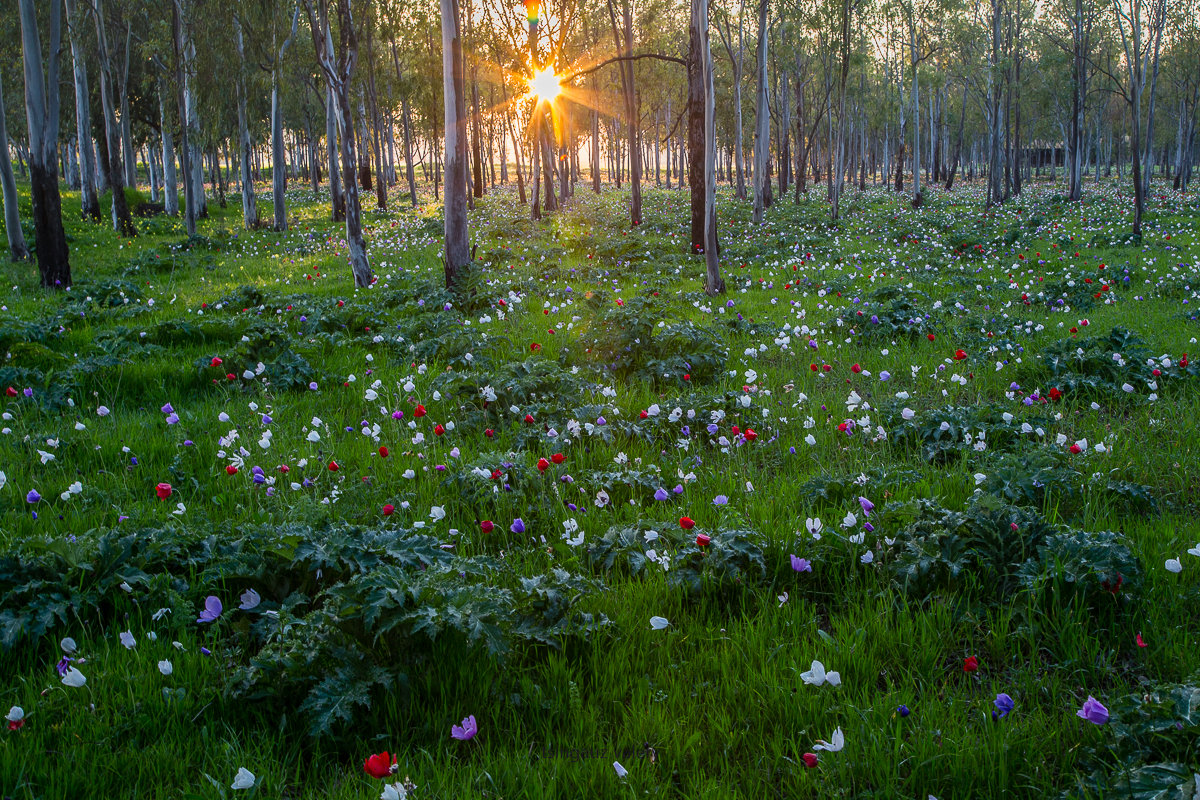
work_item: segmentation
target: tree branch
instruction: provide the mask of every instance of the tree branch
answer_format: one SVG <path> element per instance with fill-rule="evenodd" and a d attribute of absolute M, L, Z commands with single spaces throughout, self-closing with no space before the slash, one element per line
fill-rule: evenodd
<path fill-rule="evenodd" d="M 562 81 L 567 82 L 596 71 L 608 65 L 619 62 L 651 59 L 671 62 L 686 67 L 687 63 L 685 59 L 659 54 L 648 53 L 629 56 L 619 56 L 608 59 L 591 67 L 577 71 L 563 77 Z"/>

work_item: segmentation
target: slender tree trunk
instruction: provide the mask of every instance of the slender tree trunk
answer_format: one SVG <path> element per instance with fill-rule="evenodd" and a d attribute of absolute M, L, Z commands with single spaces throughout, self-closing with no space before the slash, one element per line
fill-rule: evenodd
<path fill-rule="evenodd" d="M 129 105 L 129 80 L 130 62 L 132 47 L 132 24 L 126 22 L 126 30 L 123 71 L 119 83 L 121 117 L 119 127 L 122 152 L 122 159 L 125 171 L 125 185 L 136 190 L 138 183 L 137 163 L 133 146 L 131 126 L 132 121 Z"/>
<path fill-rule="evenodd" d="M 341 171 L 338 165 L 338 155 L 339 151 L 335 104 L 331 88 L 327 93 L 326 105 L 327 155 L 329 166 L 331 202 L 331 221 L 345 221 L 346 215 L 346 199 L 342 188 Z"/>
<path fill-rule="evenodd" d="M 188 43 L 181 4 L 184 0 L 173 0 L 172 6 L 173 24 L 173 42 L 178 111 L 181 131 L 180 168 L 183 176 L 185 209 L 185 224 L 189 236 L 195 236 L 197 215 L 194 194 L 194 183 L 191 178 L 192 168 L 191 162 L 192 154 L 187 117 L 187 108 L 185 88 L 185 65 Z M 164 124 L 164 131 L 170 130 Z"/>
<path fill-rule="evenodd" d="M 286 171 L 284 155 L 281 86 L 281 74 L 285 55 L 297 32 L 300 9 L 298 4 L 294 11 L 289 34 L 275 54 L 276 58 L 271 70 L 271 122 L 273 222 L 275 231 L 286 231 L 288 226 L 286 207 Z"/>
<path fill-rule="evenodd" d="M 715 123 L 712 53 L 709 41 L 708 0 L 692 0 L 691 31 L 692 49 L 701 59 L 703 99 L 704 223 L 704 251 L 706 267 L 705 290 L 707 295 L 712 296 L 725 292 L 725 283 L 719 272 L 715 206 Z"/>
<path fill-rule="evenodd" d="M 746 189 L 744 169 L 743 120 L 742 109 L 742 83 L 744 64 L 744 32 L 743 9 L 739 6 L 738 31 L 738 47 L 736 57 L 733 49 L 732 34 L 727 25 L 723 31 L 718 20 L 717 28 L 730 59 L 732 71 L 734 126 L 734 168 L 736 184 L 735 195 L 740 200 L 746 200 Z"/>
<path fill-rule="evenodd" d="M 95 164 L 91 136 L 90 98 L 87 80 L 86 58 L 80 39 L 83 17 L 76 12 L 75 0 L 65 0 L 69 36 L 72 54 L 75 97 L 76 125 L 81 183 L 81 195 L 82 217 L 99 223 L 101 214 L 95 178 Z"/>
<path fill-rule="evenodd" d="M 758 225 L 762 224 L 769 190 L 769 179 L 767 167 L 770 143 L 770 120 L 768 102 L 767 68 L 769 31 L 768 26 L 768 0 L 759 0 L 759 13 L 756 67 L 756 123 L 755 140 L 753 224 Z"/>
<path fill-rule="evenodd" d="M 251 142 L 247 118 L 246 65 L 244 51 L 243 33 L 240 21 L 236 15 L 233 20 L 235 40 L 239 59 L 239 70 L 237 78 L 237 111 L 239 134 L 239 158 L 244 227 L 248 230 L 256 229 L 259 224 L 253 178 L 251 172 Z"/>
<path fill-rule="evenodd" d="M 691 21 L 689 35 L 689 52 L 687 69 L 688 83 L 688 125 L 687 142 L 688 180 L 690 192 L 690 235 L 689 252 L 694 254 L 705 252 L 708 203 L 706 163 L 715 160 L 715 143 L 708 145 L 710 138 L 706 136 L 706 105 L 708 97 L 707 88 L 711 72 L 708 66 L 711 57 L 708 44 L 709 6 L 708 0 L 691 0 Z M 706 151 L 706 146 L 713 146 L 713 150 Z"/>
<path fill-rule="evenodd" d="M 526 194 L 523 157 L 521 145 L 514 131 L 510 114 L 504 114 L 504 124 L 513 145 L 516 164 L 516 174 L 520 204 L 525 205 L 528 201 Z M 504 82 L 501 80 L 502 102 L 506 108 L 508 104 L 507 91 Z"/>
<path fill-rule="evenodd" d="M 945 186 L 947 191 L 952 190 L 961 155 L 963 142 L 967 99 L 967 84 L 964 80 L 962 106 L 960 114 L 960 121 L 957 135 L 956 146 L 951 166 L 949 170 Z"/>
<path fill-rule="evenodd" d="M 2 188 L 5 217 L 5 231 L 9 246 L 11 261 L 28 260 L 32 256 L 25 241 L 19 215 L 19 200 L 9 152 L 9 143 L 4 102 L 2 74 L 0 74 L 0 188 Z"/>
<path fill-rule="evenodd" d="M 598 195 L 601 191 L 599 128 L 599 92 L 596 86 L 596 81 L 593 76 L 593 89 L 594 103 L 591 122 L 591 143 L 590 160 L 592 185 L 594 193 Z"/>
<path fill-rule="evenodd" d="M 61 217 L 61 199 L 58 183 L 56 148 L 59 125 L 58 61 L 61 48 L 62 6 L 57 2 L 51 2 L 49 42 L 44 73 L 42 49 L 34 0 L 19 0 L 19 8 L 25 84 L 26 114 L 28 131 L 30 187 L 34 219 L 36 254 L 41 284 L 45 288 L 68 288 L 71 284 L 71 274 L 67 244 Z M 7 163 L 9 155 L 6 147 L 1 155 Z"/>
<path fill-rule="evenodd" d="M 124 179 L 119 152 L 121 147 L 121 135 L 114 113 L 111 96 L 112 73 L 111 54 L 108 49 L 103 10 L 103 0 L 94 0 L 94 10 L 97 32 L 97 40 L 100 65 L 100 83 L 101 105 L 105 123 L 105 142 L 108 159 L 108 174 L 112 195 L 112 229 L 124 237 L 136 236 L 136 232 L 124 192 Z"/>
<path fill-rule="evenodd" d="M 164 211 L 168 215 L 177 216 L 179 212 L 178 201 L 178 190 L 176 170 L 174 142 L 165 97 L 166 92 L 164 79 L 160 76 L 158 80 L 158 94 L 162 148 Z"/>
<path fill-rule="evenodd" d="M 456 290 L 460 287 L 463 271 L 470 262 L 468 243 L 469 232 L 466 206 L 467 150 L 467 120 L 465 108 L 462 44 L 460 36 L 458 0 L 440 0 L 441 9 L 445 146 L 445 198 L 444 211 L 445 249 L 443 261 L 447 289 Z"/>

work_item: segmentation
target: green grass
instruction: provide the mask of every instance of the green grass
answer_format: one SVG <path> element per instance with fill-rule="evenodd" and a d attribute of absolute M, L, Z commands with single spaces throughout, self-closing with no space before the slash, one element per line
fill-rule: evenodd
<path fill-rule="evenodd" d="M 1180 356 L 1200 357 L 1196 197 L 1154 193 L 1142 243 L 1127 242 L 1128 206 L 1107 183 L 1075 207 L 1035 184 L 1014 204 L 986 212 L 975 188 L 931 195 L 919 213 L 884 191 L 853 197 L 841 226 L 830 225 L 820 191 L 772 207 L 761 230 L 749 225 L 749 208 L 722 194 L 719 208 L 727 297 L 702 296 L 702 263 L 687 257 L 686 193 L 649 189 L 642 229 L 628 229 L 625 192 L 581 193 L 567 210 L 534 227 L 511 191 L 485 197 L 470 221 L 482 264 L 477 296 L 441 312 L 438 207 L 365 214 L 376 286 L 354 290 L 337 226 L 307 190 L 289 193 L 290 232 L 242 231 L 236 199 L 200 225 L 210 244 L 185 250 L 179 222 L 153 218 L 133 241 L 78 220 L 78 197 L 63 199 L 76 286 L 68 295 L 42 293 L 33 264 L 2 264 L 0 390 L 13 385 L 0 438 L 0 624 L 34 625 L 21 609 L 42 593 L 87 595 L 66 618 L 8 632 L 0 658 L 0 705 L 25 708 L 26 726 L 0 737 L 0 794 L 17 798 L 241 796 L 229 786 L 240 766 L 258 776 L 255 796 L 296 798 L 375 798 L 383 787 L 361 769 L 365 756 L 388 749 L 423 797 L 826 797 L 1107 796 L 1131 769 L 1173 759 L 1200 771 L 1195 743 L 1141 735 L 1121 699 L 1196 679 L 1200 597 L 1196 560 L 1200 390 Z M 370 643 L 365 658 L 396 672 L 388 689 L 376 684 L 328 733 L 316 737 L 295 687 L 244 691 L 245 668 L 284 651 L 262 614 L 235 611 L 241 590 L 256 586 L 268 607 L 313 624 L 347 575 L 332 555 L 323 574 L 271 549 L 347 526 L 377 531 L 385 544 L 430 534 L 461 559 L 450 569 L 516 593 L 521 578 L 563 569 L 595 580 L 568 603 L 611 624 L 517 643 L 505 657 L 493 656 L 453 621 L 488 603 L 443 586 L 439 638 L 363 635 L 354 605 L 334 627 Z M 979 495 L 1068 529 L 1117 532 L 1141 565 L 1118 594 L 1050 579 L 1040 591 L 1010 588 L 983 560 L 928 590 L 904 589 L 901 545 L 922 499 L 969 513 Z M 738 528 L 765 564 L 687 591 L 655 564 L 637 575 L 595 568 L 587 556 L 610 528 L 638 525 L 664 534 L 653 546 L 679 570 L 694 532 L 712 533 L 711 565 Z M 1020 402 L 1059 383 L 1039 358 L 1065 340 L 1081 346 L 1119 326 L 1138 334 L 1148 356 L 1170 356 L 1153 401 L 1137 361 L 1055 402 Z M 251 542 L 264 550 L 193 559 L 176 574 L 139 573 L 137 557 L 108 572 L 96 543 L 115 530 L 146 542 Z M 924 457 L 918 425 L 945 418 L 988 443 Z M 68 689 L 53 670 L 63 635 L 78 641 L 87 685 Z M 916 331 L 883 333 L 869 319 L 892 308 L 881 287 L 901 287 L 910 303 L 893 320 Z M 696 329 L 711 332 L 728 352 L 715 376 L 684 379 L 710 346 Z M 22 586 L 36 563 L 58 563 L 77 585 Z M 670 348 L 624 337 L 643 318 L 657 334 L 690 322 Z M 801 757 L 840 726 L 846 746 L 809 770 Z M 1074 715 L 1089 694 L 1114 710 L 1113 723 L 1097 728 Z M 815 659 L 841 674 L 842 686 L 808 686 L 799 678 Z M 212 626 L 195 623 L 206 594 L 221 596 L 226 614 Z M 509 493 L 469 471 L 506 465 Z M 479 736 L 455 742 L 449 728 L 473 713 Z M 264 303 L 223 305 L 245 285 L 263 291 Z M 1003 691 L 1016 702 L 1007 719 L 992 720 L 993 699 Z M 875 532 L 863 532 L 859 494 L 875 502 Z M 758 432 L 755 442 L 722 444 L 734 425 Z M 574 547 L 560 536 L 574 518 L 586 540 Z M 257 379 L 225 378 L 262 360 L 267 369 Z M 561 451 L 566 461 L 539 475 L 535 462 Z M 793 572 L 790 553 L 812 559 L 813 573 Z M 825 521 L 819 542 L 804 530 L 808 516 Z M 713 409 L 726 412 L 716 435 L 705 433 Z M 1045 436 L 1008 433 L 1029 419 Z M 130 303 L 97 306 L 101 290 Z M 1013 423 L 984 422 L 989 412 L 1013 414 Z M 608 422 L 576 436 L 567 424 Z M 852 391 L 871 406 L 846 409 Z M 697 530 L 676 535 L 685 514 Z M 254 464 L 273 485 L 252 482 Z"/>

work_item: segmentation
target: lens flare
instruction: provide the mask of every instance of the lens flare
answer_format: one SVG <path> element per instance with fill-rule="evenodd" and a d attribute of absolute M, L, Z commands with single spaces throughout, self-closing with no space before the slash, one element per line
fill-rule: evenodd
<path fill-rule="evenodd" d="M 531 92 L 543 100 L 549 102 L 555 100 L 562 90 L 559 76 L 555 75 L 552 68 L 546 68 L 535 73 L 530 82 Z"/>

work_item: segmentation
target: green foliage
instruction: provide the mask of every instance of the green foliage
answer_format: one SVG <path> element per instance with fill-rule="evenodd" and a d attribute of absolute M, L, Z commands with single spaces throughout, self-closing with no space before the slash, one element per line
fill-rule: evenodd
<path fill-rule="evenodd" d="M 669 522 L 652 523 L 643 521 L 634 526 L 613 526 L 587 547 L 587 562 L 593 570 L 606 575 L 614 573 L 631 577 L 640 575 L 651 569 L 664 571 L 668 586 L 682 588 L 694 595 L 708 592 L 722 594 L 760 585 L 766 580 L 767 572 L 762 545 L 764 537 L 756 531 L 737 528 L 721 528 L 710 533 L 710 543 L 704 546 L 697 544 L 695 535 L 680 529 L 677 523 Z M 644 553 L 653 548 L 659 560 L 651 563 Z M 648 531 L 658 533 L 649 540 L 645 538 Z"/>
<path fill-rule="evenodd" d="M 1033 446 L 1037 428 L 1050 425 L 1049 419 L 1040 415 L 1023 416 L 1019 419 L 1010 414 L 1007 421 L 1004 412 L 995 407 L 983 406 L 948 406 L 938 409 L 928 409 L 915 414 L 912 419 L 904 420 L 897 404 L 884 413 L 893 423 L 888 437 L 895 447 L 919 453 L 924 461 L 935 464 L 946 464 L 980 447 L 989 452 L 1004 452 L 1025 449 Z M 1031 433 L 1022 433 L 1022 424 L 1029 424 L 1036 431 Z"/>
<path fill-rule="evenodd" d="M 75 628 L 79 623 L 104 623 L 133 608 L 124 587 L 149 601 L 176 607 L 184 619 L 210 592 L 226 597 L 226 614 L 250 656 L 248 664 L 229 678 L 232 694 L 283 708 L 296 703 L 312 735 L 330 734 L 370 705 L 378 690 L 406 681 L 406 672 L 430 662 L 433 641 L 451 637 L 467 651 L 479 648 L 492 657 L 503 658 L 520 642 L 558 648 L 569 638 L 590 636 L 608 623 L 602 615 L 580 611 L 578 606 L 602 586 L 558 568 L 535 578 L 516 575 L 502 562 L 456 556 L 441 548 L 435 538 L 397 529 L 293 526 L 245 526 L 234 539 L 168 527 L 107 534 L 73 543 L 37 543 L 0 556 L 0 644 L 9 649 Z M 253 623 L 247 628 L 233 620 L 231 597 L 250 585 L 259 588 L 264 603 L 248 614 Z"/>
<path fill-rule="evenodd" d="M 689 321 L 667 323 L 664 305 L 651 298 L 637 298 L 625 300 L 624 305 L 611 308 L 581 336 L 581 342 L 591 361 L 621 380 L 636 380 L 677 385 L 686 379 L 696 384 L 712 381 L 724 366 L 728 353 L 720 338 L 710 329 L 700 327 Z"/>
<path fill-rule="evenodd" d="M 899 588 L 912 597 L 921 598 L 973 584 L 985 588 L 991 603 L 1009 602 L 1018 591 L 1028 592 L 1034 599 L 1066 603 L 1073 594 L 1094 605 L 1119 593 L 1121 598 L 1136 592 L 1141 566 L 1122 534 L 1057 530 L 1033 510 L 1005 504 L 987 495 L 977 497 L 962 511 L 947 510 L 929 501 L 918 501 L 911 506 L 915 516 L 896 534 L 888 569 Z"/>
<path fill-rule="evenodd" d="M 927 293 L 895 286 L 889 286 L 874 290 L 863 303 L 850 306 L 842 317 L 864 341 L 877 342 L 887 342 L 899 339 L 919 340 L 943 327 L 942 312 L 925 306 L 931 301 Z"/>
<path fill-rule="evenodd" d="M 1164 384 L 1174 378 L 1190 377 L 1195 373 L 1192 364 L 1185 368 L 1172 361 L 1172 367 L 1151 365 L 1150 350 L 1139 335 L 1121 327 L 1115 327 L 1106 335 L 1060 340 L 1044 348 L 1038 358 L 1041 369 L 1036 376 L 1060 391 L 1068 398 L 1076 396 L 1128 400 L 1142 397 L 1144 392 L 1152 391 L 1149 386 L 1160 381 Z M 1152 375 L 1156 367 L 1161 376 Z M 1127 385 L 1133 388 L 1132 392 L 1123 389 Z"/>

